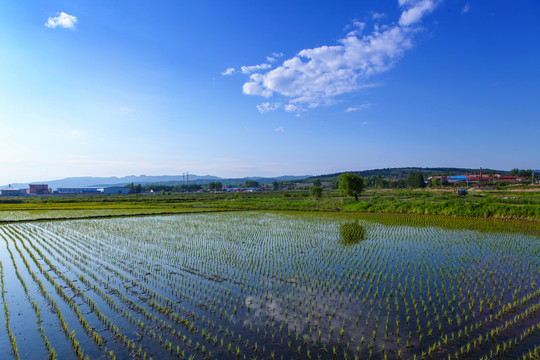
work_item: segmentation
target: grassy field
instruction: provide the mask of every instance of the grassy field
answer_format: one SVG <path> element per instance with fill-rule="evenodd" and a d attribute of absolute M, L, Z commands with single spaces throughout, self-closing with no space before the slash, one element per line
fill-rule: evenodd
<path fill-rule="evenodd" d="M 502 190 L 483 190 L 471 191 L 468 196 L 458 197 L 451 189 L 403 190 L 371 189 L 364 192 L 357 203 L 354 199 L 341 196 L 338 192 L 326 192 L 318 199 L 311 197 L 307 191 L 236 193 L 166 194 L 146 194 L 122 196 L 88 196 L 12 198 L 0 199 L 0 220 L 5 222 L 33 220 L 105 217 L 211 211 L 236 210 L 277 210 L 300 211 L 340 211 L 364 213 L 380 213 L 421 214 L 531 220 L 540 220 L 540 188 L 510 188 Z"/>

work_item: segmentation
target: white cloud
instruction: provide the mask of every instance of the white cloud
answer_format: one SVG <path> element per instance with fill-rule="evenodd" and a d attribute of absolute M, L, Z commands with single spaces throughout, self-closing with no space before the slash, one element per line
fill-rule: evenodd
<path fill-rule="evenodd" d="M 71 133 L 72 138 L 77 139 L 81 137 L 82 135 L 82 133 L 76 130 L 73 130 Z"/>
<path fill-rule="evenodd" d="M 350 107 L 346 109 L 346 112 L 352 112 L 366 109 L 372 106 L 374 104 L 369 103 L 365 103 L 355 107 Z"/>
<path fill-rule="evenodd" d="M 78 21 L 76 16 L 70 15 L 64 12 L 61 12 L 58 16 L 54 17 L 49 17 L 47 21 L 44 25 L 50 28 L 55 28 L 59 26 L 65 28 L 72 29 L 70 30 L 75 30 L 75 25 Z"/>
<path fill-rule="evenodd" d="M 281 51 L 280 53 L 274 52 L 271 56 L 267 56 L 266 59 L 267 61 L 272 63 L 272 62 L 276 61 L 276 60 L 284 55 Z"/>
<path fill-rule="evenodd" d="M 469 12 L 470 10 L 470 4 L 468 3 L 466 3 L 464 7 L 462 9 L 461 13 L 464 14 Z"/>
<path fill-rule="evenodd" d="M 297 111 L 298 107 L 296 105 L 292 104 L 288 104 L 284 106 L 284 110 L 288 112 L 292 112 Z"/>
<path fill-rule="evenodd" d="M 267 63 L 264 63 L 262 64 L 250 66 L 242 66 L 241 68 L 241 72 L 245 74 L 249 74 L 259 70 L 263 70 L 268 69 L 272 67 L 271 65 Z"/>
<path fill-rule="evenodd" d="M 424 15 L 431 13 L 435 9 L 436 5 L 436 0 L 399 0 L 399 3 L 404 9 L 399 20 L 399 24 L 402 26 L 409 26 L 420 21 Z"/>
<path fill-rule="evenodd" d="M 278 126 L 280 127 L 275 128 L 274 131 L 283 133 L 285 132 L 285 128 L 282 126 Z"/>
<path fill-rule="evenodd" d="M 230 75 L 234 73 L 235 71 L 235 69 L 231 67 L 227 68 L 224 72 L 220 73 L 224 76 Z"/>
<path fill-rule="evenodd" d="M 340 40 L 341 45 L 329 46 L 322 46 L 317 48 L 301 50 L 295 57 L 284 61 L 282 65 L 264 74 L 252 74 L 249 82 L 245 83 L 243 89 L 245 94 L 252 95 L 261 95 L 268 97 L 275 94 L 290 98 L 291 103 L 298 105 L 303 104 L 312 107 L 332 102 L 332 98 L 339 95 L 352 92 L 367 86 L 371 86 L 367 80 L 371 76 L 388 70 L 403 53 L 412 46 L 411 39 L 411 31 L 396 26 L 381 32 L 377 31 L 360 38 L 353 34 L 349 34 L 346 38 Z"/>
<path fill-rule="evenodd" d="M 371 81 L 372 76 L 388 71 L 412 45 L 412 38 L 419 28 L 410 26 L 420 21 L 423 16 L 434 10 L 437 0 L 398 0 L 402 12 L 398 25 L 375 25 L 370 34 L 362 34 L 367 24 L 354 20 L 355 30 L 351 31 L 335 45 L 300 50 L 295 57 L 284 60 L 280 66 L 265 72 L 260 70 L 270 69 L 270 64 L 264 64 L 248 67 L 242 67 L 242 72 L 250 75 L 249 81 L 245 82 L 242 89 L 244 94 L 271 97 L 286 98 L 289 104 L 282 106 L 285 111 L 302 111 L 309 108 L 336 103 L 335 98 L 341 95 L 351 93 L 363 88 L 375 86 Z M 381 18 L 383 14 L 375 16 Z"/>
<path fill-rule="evenodd" d="M 278 109 L 281 105 L 280 103 L 274 103 L 266 102 L 256 106 L 258 110 L 261 114 L 264 113 Z"/>
<path fill-rule="evenodd" d="M 380 20 L 385 18 L 386 16 L 386 14 L 385 13 L 381 13 L 373 12 L 372 15 L 372 20 Z"/>

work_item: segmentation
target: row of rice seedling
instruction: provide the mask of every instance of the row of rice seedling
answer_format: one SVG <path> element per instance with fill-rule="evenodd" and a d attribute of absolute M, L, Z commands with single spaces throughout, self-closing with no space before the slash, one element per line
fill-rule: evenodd
<path fill-rule="evenodd" d="M 257 289 L 254 290 L 257 292 Z M 452 291 L 454 290 L 453 288 Z M 425 305 L 424 308 L 425 310 Z M 459 265 L 459 264 L 458 263 L 458 265 Z M 452 279 L 451 278 L 451 280 L 452 280 Z M 458 283 L 458 285 L 459 285 L 459 284 Z M 413 299 L 414 301 L 414 298 Z M 429 329 L 428 330 L 429 332 Z"/>
<path fill-rule="evenodd" d="M 540 292 L 536 287 L 540 274 L 538 237 L 528 232 L 495 232 L 444 228 L 443 218 L 435 218 L 429 226 L 416 226 L 412 217 L 407 225 L 385 219 L 384 224 L 350 216 L 259 213 L 206 214 L 10 225 L 6 231 L 31 254 L 42 260 L 66 287 L 64 291 L 77 296 L 93 315 L 122 346 L 115 348 L 114 356 L 130 353 L 140 357 L 203 358 L 399 358 L 514 357 L 531 350 L 533 355 L 538 319 L 537 304 Z M 362 226 L 363 240 L 344 236 L 345 231 Z M 79 310 L 83 320 L 90 316 Z"/>
<path fill-rule="evenodd" d="M 71 330 L 67 318 L 50 291 L 48 291 L 38 276 L 31 268 L 27 260 L 15 241 L 16 237 L 11 236 L 8 227 L 2 227 L 2 235 L 8 247 L 8 240 L 11 240 L 22 259 L 28 272 L 38 287 L 41 294 L 57 316 L 62 330 L 72 346 L 74 354 L 78 359 L 85 359 L 85 354 L 75 334 L 74 330 Z M 66 295 L 62 287 L 58 285 L 52 276 L 48 274 L 48 271 L 43 269 L 37 258 L 33 255 L 23 243 L 21 243 L 39 270 L 39 274 L 43 274 L 63 300 L 67 301 L 72 308 L 78 310 L 77 305 L 73 302 L 72 298 Z M 42 326 L 39 326 L 38 329 L 40 334 L 49 353 L 49 359 L 53 359 L 57 357 L 55 348 L 53 349 L 48 339 Z M 30 300 L 32 306 L 36 312 L 38 319 L 41 319 L 41 313 L 35 301 Z M 19 278 L 23 281 L 18 271 L 14 260 L 14 267 L 17 272 Z M 35 356 L 37 344 L 34 344 L 34 348 L 32 352 Z M 13 260 L 13 254 L 9 251 L 12 258 Z M 24 285 L 25 290 L 28 288 Z"/>
<path fill-rule="evenodd" d="M 31 296 L 27 286 L 17 267 L 16 261 L 10 248 L 4 232 L 3 234 L 3 230 L 0 235 L 4 240 L 6 245 L 6 248 L 10 256 L 16 275 L 20 282 L 24 290 L 27 299 L 35 313 L 37 319 L 37 323 L 39 331 L 44 343 L 48 353 L 48 359 L 56 360 L 56 353 L 49 340 L 44 330 L 40 325 L 41 321 L 41 317 L 40 308 L 35 300 Z M 35 345 L 32 351 L 35 357 L 38 353 L 38 350 Z M 19 307 L 18 311 L 21 311 L 21 305 L 19 302 Z M 26 262 L 26 258 L 22 258 L 23 261 Z"/>
<path fill-rule="evenodd" d="M 11 345 L 11 349 L 15 359 L 19 359 L 19 353 L 15 337 L 11 329 L 9 318 L 9 312 L 5 296 L 4 274 L 3 265 L 0 261 L 0 273 L 1 285 L 2 299 L 4 307 L 5 318 L 7 331 Z"/>
<path fill-rule="evenodd" d="M 190 322 L 184 319 L 179 319 L 177 314 L 167 312 L 166 314 L 170 319 L 172 314 L 176 320 L 176 323 L 181 322 L 186 325 Z M 141 307 L 123 296 L 121 300 L 125 301 L 127 306 L 134 307 L 137 309 L 141 309 Z M 114 301 L 102 292 L 100 292 L 102 296 L 107 298 L 107 300 L 110 304 L 114 304 L 114 308 L 118 309 L 118 307 Z M 115 294 L 119 294 L 118 290 L 114 289 L 107 284 L 104 285 L 109 292 L 113 292 Z M 150 316 L 150 320 L 158 320 L 154 315 L 154 319 L 144 308 L 143 314 L 146 316 Z M 170 341 L 164 340 L 164 345 L 169 347 L 169 351 L 172 347 L 172 342 Z M 57 248 L 55 253 L 60 254 L 67 249 L 65 248 L 61 250 Z M 173 329 L 173 334 L 180 339 L 180 332 L 176 333 Z M 81 275 L 82 282 L 88 283 L 89 281 Z M 90 272 L 90 277 L 94 279 L 98 280 L 94 274 Z M 160 320 L 160 325 L 162 326 L 166 325 L 166 321 Z M 137 320 L 137 324 L 143 324 L 144 328 L 144 322 Z M 155 334 L 151 329 L 149 334 L 155 336 Z M 162 341 L 162 335 L 159 336 L 160 344 Z M 171 325 L 169 322 L 168 327 L 170 331 Z M 123 310 L 124 316 L 126 315 L 125 309 Z M 184 339 L 187 337 L 185 335 L 181 337 Z M 191 340 L 188 340 L 188 343 L 191 343 Z M 130 320 L 133 319 L 129 315 Z M 75 258 L 79 255 L 74 255 Z M 209 338 L 208 333 L 206 338 Z M 78 266 L 81 268 L 80 263 Z M 111 278 L 108 275 L 107 278 Z M 195 342 L 193 344 L 197 346 Z M 94 288 L 96 287 L 94 284 Z M 178 345 L 177 350 L 178 352 Z"/>
<path fill-rule="evenodd" d="M 47 279 L 53 284 L 56 291 L 70 307 L 87 335 L 92 338 L 95 343 L 101 350 L 105 341 L 106 341 L 96 328 L 89 323 L 86 318 L 88 314 L 80 309 L 82 304 L 77 304 L 75 299 L 80 297 L 87 306 L 89 311 L 94 314 L 96 318 L 111 334 L 112 338 L 116 340 L 120 339 L 126 349 L 129 342 L 127 336 L 122 333 L 111 317 L 106 316 L 92 298 L 84 294 L 84 289 L 79 287 L 62 271 L 38 248 L 37 241 L 31 241 L 30 246 L 54 273 L 66 285 L 61 285 L 54 280 L 51 276 L 46 273 Z M 14 231 L 14 237 L 20 241 L 31 257 L 35 258 L 30 249 L 23 243 L 24 234 L 17 233 L 17 228 L 9 228 Z M 106 355 L 112 359 L 116 358 L 114 351 L 105 347 L 104 351 Z M 130 343 L 131 347 L 127 349 L 131 351 L 136 351 L 134 343 Z M 78 354 L 80 348 L 77 341 L 74 345 Z M 74 334 L 70 333 L 69 338 L 75 342 Z M 56 258 L 56 253 L 49 253 L 54 258 Z M 146 358 L 146 354 L 141 351 L 142 355 Z M 70 289 L 70 295 L 67 294 Z"/>

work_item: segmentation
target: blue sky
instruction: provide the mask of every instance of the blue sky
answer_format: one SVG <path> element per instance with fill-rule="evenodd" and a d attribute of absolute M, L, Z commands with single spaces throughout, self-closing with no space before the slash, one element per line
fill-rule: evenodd
<path fill-rule="evenodd" d="M 536 1 L 395 0 L 383 1 L 181 1 L 83 1 L 5 1 L 0 3 L 0 183 L 46 180 L 72 176 L 174 175 L 186 172 L 226 177 L 332 173 L 339 171 L 408 166 L 445 166 L 497 168 L 540 168 L 540 3 Z"/>

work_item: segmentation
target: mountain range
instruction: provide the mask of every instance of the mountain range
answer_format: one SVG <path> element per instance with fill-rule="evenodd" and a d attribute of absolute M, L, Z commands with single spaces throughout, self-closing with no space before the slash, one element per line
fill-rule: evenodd
<path fill-rule="evenodd" d="M 30 184 L 47 184 L 54 190 L 60 187 L 97 187 L 124 186 L 131 183 L 145 185 L 177 185 L 186 184 L 187 179 L 180 175 L 163 175 L 161 176 L 133 175 L 122 177 L 72 177 L 56 180 L 33 182 Z M 223 186 L 241 184 L 248 180 L 258 181 L 261 185 L 269 184 L 275 181 L 290 181 L 298 183 L 310 183 L 317 179 L 327 182 L 337 180 L 339 175 L 344 172 L 334 173 L 334 174 L 293 176 L 263 177 L 223 178 L 211 175 L 189 175 L 189 184 L 197 184 L 202 185 L 217 181 L 221 182 Z M 480 169 L 440 167 L 434 168 L 409 167 L 393 168 L 376 169 L 357 171 L 350 171 L 365 178 L 377 175 L 387 179 L 394 179 L 406 178 L 410 172 L 417 171 L 421 172 L 424 176 L 437 175 L 450 175 L 479 174 Z M 510 172 L 503 170 L 483 169 L 484 174 L 492 173 L 507 174 Z M 12 183 L 11 186 L 17 188 L 27 188 L 30 183 Z M 540 174 L 540 170 L 534 170 L 534 172 Z M 7 185 L 0 187 L 4 189 Z"/>
<path fill-rule="evenodd" d="M 161 176 L 133 175 L 122 177 L 71 177 L 55 180 L 41 181 L 37 181 L 29 183 L 13 183 L 9 185 L 16 188 L 28 188 L 28 184 L 47 184 L 54 190 L 60 187 L 96 187 L 123 186 L 131 183 L 145 185 L 149 184 L 166 185 L 176 185 L 185 184 L 187 180 L 181 175 L 165 175 Z M 247 179 L 257 181 L 262 185 L 271 183 L 274 181 L 294 181 L 304 179 L 310 177 L 310 175 L 300 176 L 259 177 L 227 178 L 221 178 L 216 176 L 208 175 L 201 176 L 189 174 L 189 184 L 207 184 L 214 181 L 220 181 L 223 185 L 244 183 Z M 5 189 L 8 185 L 0 186 Z"/>

